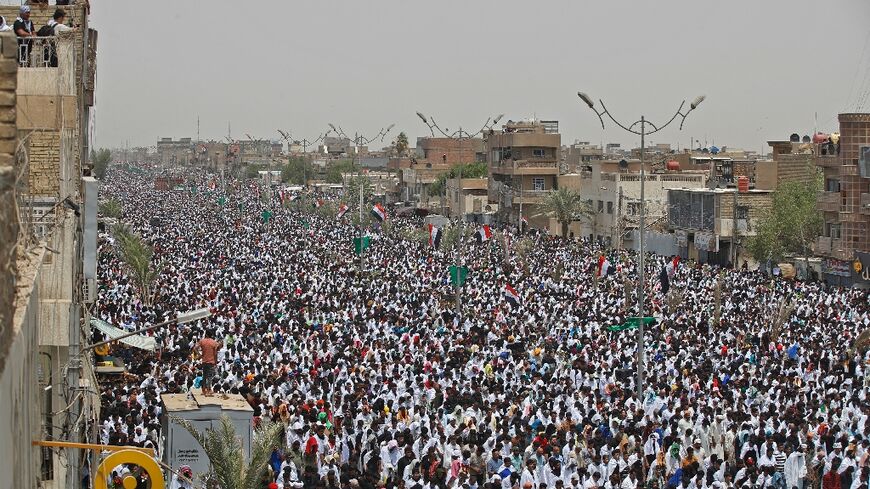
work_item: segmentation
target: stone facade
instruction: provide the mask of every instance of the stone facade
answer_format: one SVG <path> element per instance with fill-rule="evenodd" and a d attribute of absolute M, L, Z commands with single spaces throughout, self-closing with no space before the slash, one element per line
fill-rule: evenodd
<path fill-rule="evenodd" d="M 11 116 L 12 121 L 0 121 L 0 214 L 0 289 L 0 372 L 3 372 L 5 355 L 10 347 L 12 339 L 13 302 L 17 276 L 17 253 L 15 249 L 19 236 L 19 222 L 16 198 L 17 177 L 18 173 L 14 153 L 17 137 L 14 102 L 15 90 L 17 83 L 17 64 L 13 64 L 10 70 L 0 70 L 0 100 L 5 101 L 11 97 L 12 103 L 3 107 L 2 113 Z M 0 65 L 7 67 L 6 61 L 15 61 L 17 42 L 12 33 L 0 36 Z"/>

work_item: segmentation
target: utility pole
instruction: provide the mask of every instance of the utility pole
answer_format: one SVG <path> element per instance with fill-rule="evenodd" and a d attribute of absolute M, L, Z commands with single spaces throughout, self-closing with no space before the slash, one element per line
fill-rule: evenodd
<path fill-rule="evenodd" d="M 462 198 L 462 144 L 464 139 L 471 139 L 489 129 L 499 121 L 505 114 L 502 114 L 494 118 L 488 118 L 481 129 L 472 134 L 464 131 L 460 125 L 459 130 L 452 133 L 447 132 L 437 125 L 434 118 L 428 118 L 420 112 L 416 112 L 417 116 L 427 125 L 433 137 L 435 128 L 445 137 L 451 139 L 458 139 L 459 157 L 460 162 L 459 167 L 458 189 L 457 190 L 458 196 L 459 228 L 459 235 L 454 252 L 455 256 L 456 277 L 455 278 L 455 305 L 457 317 L 461 317 L 461 287 L 460 283 L 462 275 L 461 272 L 461 247 L 464 236 L 464 220 Z M 446 214 L 445 206 L 447 193 L 446 190 L 447 179 L 445 179 L 444 197 L 442 201 L 442 214 Z"/>
<path fill-rule="evenodd" d="M 700 96 L 694 99 L 688 111 L 682 112 L 686 101 L 682 102 L 672 117 L 661 126 L 657 126 L 649 121 L 643 116 L 638 120 L 626 126 L 614 118 L 607 109 L 603 101 L 599 99 L 602 108 L 599 112 L 592 100 L 586 93 L 578 92 L 578 97 L 591 109 L 595 112 L 599 119 L 603 130 L 604 128 L 604 115 L 625 131 L 641 136 L 640 208 L 639 225 L 638 274 L 637 295 L 637 338 L 636 343 L 637 378 L 636 393 L 638 400 L 642 402 L 645 382 L 644 335 L 645 267 L 645 167 L 645 137 L 656 133 L 671 124 L 677 117 L 681 116 L 680 130 L 689 113 L 698 107 L 706 96 Z M 638 131 L 637 126 L 641 126 Z M 647 130 L 648 125 L 651 129 Z"/>

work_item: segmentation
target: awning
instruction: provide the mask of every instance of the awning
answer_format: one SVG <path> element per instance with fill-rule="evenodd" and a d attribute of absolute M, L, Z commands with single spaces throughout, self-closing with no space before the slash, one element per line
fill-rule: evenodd
<path fill-rule="evenodd" d="M 132 335 L 118 341 L 133 347 L 149 351 L 153 351 L 156 346 L 156 342 L 155 338 L 142 335 Z M 91 319 L 91 325 L 108 336 L 111 339 L 127 334 L 127 331 L 112 326 L 104 321 L 96 319 Z"/>

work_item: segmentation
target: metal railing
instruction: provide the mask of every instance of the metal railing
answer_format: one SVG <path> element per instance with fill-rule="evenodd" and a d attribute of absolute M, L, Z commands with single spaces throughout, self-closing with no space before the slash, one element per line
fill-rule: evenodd
<path fill-rule="evenodd" d="M 58 67 L 57 48 L 57 39 L 54 35 L 50 37 L 42 37 L 18 38 L 18 56 L 19 66 L 23 68 L 35 68 Z"/>

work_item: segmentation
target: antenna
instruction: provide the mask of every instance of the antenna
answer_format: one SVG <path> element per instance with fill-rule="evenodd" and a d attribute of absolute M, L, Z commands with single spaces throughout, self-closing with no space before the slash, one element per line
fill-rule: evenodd
<path fill-rule="evenodd" d="M 232 142 L 231 133 L 231 124 L 232 123 L 228 122 L 228 140 L 229 138 L 231 143 Z"/>
<path fill-rule="evenodd" d="M 200 118 L 201 117 L 197 116 L 197 142 L 199 142 L 201 141 L 200 136 Z"/>

